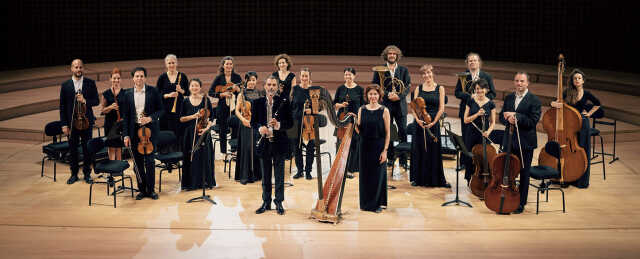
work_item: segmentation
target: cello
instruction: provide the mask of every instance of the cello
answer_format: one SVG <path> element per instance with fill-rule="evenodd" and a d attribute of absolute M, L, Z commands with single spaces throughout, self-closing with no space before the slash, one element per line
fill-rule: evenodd
<path fill-rule="evenodd" d="M 469 185 L 471 192 L 482 200 L 484 197 L 484 192 L 488 185 L 491 180 L 491 173 L 490 169 L 497 154 L 496 149 L 492 146 L 487 144 L 486 137 L 482 136 L 482 144 L 478 144 L 474 145 L 472 149 L 473 159 L 474 169 L 475 167 L 474 173 L 470 181 Z M 485 116 L 482 116 L 483 129 L 487 128 L 486 127 Z M 480 133 L 483 132 L 479 129 Z"/>
<path fill-rule="evenodd" d="M 582 117 L 578 111 L 564 102 L 562 92 L 562 79 L 565 66 L 565 61 L 564 56 L 560 53 L 558 67 L 557 102 L 562 104 L 562 108 L 553 108 L 546 111 L 542 118 L 543 127 L 548 137 L 548 142 L 553 141 L 558 143 L 561 149 L 560 156 L 560 179 L 556 179 L 561 183 L 577 181 L 586 171 L 588 161 L 585 150 L 578 145 L 578 140 L 577 135 L 582 126 Z M 539 155 L 538 164 L 556 168 L 558 164 L 558 159 L 548 153 L 543 149 Z"/>
<path fill-rule="evenodd" d="M 490 183 L 484 191 L 484 197 L 485 205 L 491 210 L 499 214 L 508 214 L 514 211 L 519 207 L 520 201 L 520 194 L 518 189 L 515 184 L 515 178 L 520 174 L 520 160 L 516 155 L 512 154 L 513 125 L 508 125 L 506 152 L 500 153 L 494 158 L 492 168 L 492 178 Z"/>

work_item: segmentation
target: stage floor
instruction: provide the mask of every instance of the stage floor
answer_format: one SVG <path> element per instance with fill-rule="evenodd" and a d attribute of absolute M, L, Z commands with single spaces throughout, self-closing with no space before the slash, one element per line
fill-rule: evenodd
<path fill-rule="evenodd" d="M 219 187 L 207 191 L 218 204 L 198 203 L 186 204 L 187 199 L 201 195 L 200 191 L 180 192 L 177 174 L 163 175 L 163 190 L 158 201 L 147 199 L 137 201 L 126 195 L 118 196 L 118 208 L 112 207 L 112 198 L 106 196 L 104 185 L 94 186 L 94 206 L 88 206 L 89 184 L 78 182 L 70 186 L 65 183 L 70 173 L 67 165 L 58 165 L 58 181 L 40 177 L 41 144 L 22 142 L 0 142 L 0 189 L 3 193 L 0 197 L 0 258 L 293 258 L 486 258 L 554 258 L 558 257 L 603 258 L 635 258 L 640 252 L 640 187 L 640 160 L 636 155 L 640 141 L 618 143 L 617 150 L 621 160 L 607 166 L 607 179 L 603 181 L 601 164 L 592 166 L 591 185 L 588 189 L 566 188 L 566 213 L 562 213 L 562 202 L 559 192 L 551 192 L 549 203 L 541 202 L 541 214 L 535 215 L 535 189 L 530 188 L 529 203 L 523 214 L 506 216 L 493 213 L 469 192 L 462 177 L 460 191 L 463 200 L 470 201 L 473 207 L 453 206 L 442 207 L 441 203 L 454 198 L 455 189 L 414 187 L 409 185 L 406 172 L 401 179 L 389 183 L 399 188 L 389 191 L 389 208 L 379 214 L 359 210 L 358 178 L 347 180 L 342 208 L 345 215 L 338 225 L 319 223 L 308 218 L 317 196 L 317 182 L 297 178 L 285 191 L 285 216 L 279 216 L 273 210 L 258 216 L 254 212 L 261 204 L 261 185 L 257 183 L 242 185 L 222 173 L 223 161 L 216 161 L 216 179 Z M 445 172 L 448 182 L 455 186 L 455 160 L 445 160 Z M 53 162 L 45 162 L 45 174 L 53 175 Z"/>

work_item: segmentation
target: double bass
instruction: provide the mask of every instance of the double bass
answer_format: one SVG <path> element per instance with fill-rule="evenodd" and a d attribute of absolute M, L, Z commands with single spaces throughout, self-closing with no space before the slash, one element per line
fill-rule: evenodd
<path fill-rule="evenodd" d="M 557 180 L 563 183 L 576 181 L 585 173 L 588 161 L 585 150 L 578 145 L 578 140 L 577 135 L 582 126 L 582 117 L 576 109 L 563 102 L 562 87 L 563 74 L 565 66 L 565 61 L 564 56 L 560 53 L 558 67 L 557 102 L 562 103 L 562 108 L 554 108 L 547 110 L 544 114 L 542 119 L 543 127 L 548 137 L 548 142 L 553 141 L 558 143 L 560 147 L 560 173 L 561 177 Z M 547 153 L 544 149 L 540 152 L 538 163 L 552 168 L 556 168 L 558 164 L 558 159 Z"/>
<path fill-rule="evenodd" d="M 500 214 L 508 214 L 514 211 L 519 207 L 520 201 L 520 194 L 515 182 L 515 178 L 520 174 L 520 160 L 516 155 L 512 154 L 513 125 L 508 125 L 506 152 L 500 153 L 494 158 L 491 170 L 492 174 L 492 178 L 490 183 L 484 191 L 484 197 L 485 205 L 491 210 Z"/>
<path fill-rule="evenodd" d="M 496 149 L 492 146 L 487 144 L 486 138 L 483 135 L 482 140 L 482 144 L 477 144 L 472 147 L 473 161 L 475 169 L 469 184 L 472 193 L 481 199 L 484 199 L 484 192 L 487 187 L 491 181 L 491 173 L 490 169 L 493 161 L 497 154 Z M 486 121 L 485 116 L 482 116 L 482 126 L 484 130 L 486 127 Z M 480 133 L 483 132 L 479 129 Z"/>

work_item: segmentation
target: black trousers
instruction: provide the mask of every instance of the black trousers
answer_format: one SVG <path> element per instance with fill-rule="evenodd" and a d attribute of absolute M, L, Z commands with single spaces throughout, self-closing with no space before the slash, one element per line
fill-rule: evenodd
<path fill-rule="evenodd" d="M 150 195 L 154 191 L 155 185 L 155 158 L 154 154 L 145 155 L 138 153 L 137 148 L 139 141 L 137 134 L 133 134 L 132 148 L 134 157 L 140 177 L 138 181 L 138 188 L 140 192 L 146 195 Z M 136 127 L 136 133 L 138 128 Z"/>
<path fill-rule="evenodd" d="M 398 142 L 406 142 L 407 140 L 406 127 L 407 129 L 407 115 L 402 113 L 402 110 L 400 106 L 400 102 L 393 102 L 388 104 L 387 108 L 389 108 L 391 118 L 390 123 L 391 125 L 395 121 L 398 131 Z M 393 143 L 390 143 L 388 150 L 388 158 L 395 159 L 395 149 Z M 407 157 L 404 153 L 400 158 L 400 164 L 406 164 Z"/>
<path fill-rule="evenodd" d="M 315 140 L 310 140 L 307 144 L 301 143 L 300 145 L 296 145 L 295 158 L 296 167 L 298 170 L 298 172 L 303 172 L 310 173 L 312 169 L 315 156 Z M 306 164 L 303 163 L 303 158 L 302 149 L 303 145 L 305 149 Z"/>
<path fill-rule="evenodd" d="M 530 180 L 530 175 L 529 171 L 530 169 L 534 150 L 522 150 L 522 156 L 524 156 L 524 160 L 520 155 L 518 148 L 513 148 L 513 153 L 525 164 L 523 169 L 521 164 L 519 181 L 520 201 L 520 205 L 524 207 L 527 202 L 528 193 Z"/>
<path fill-rule="evenodd" d="M 70 163 L 71 175 L 77 175 L 79 170 L 78 161 L 78 155 L 79 157 L 78 149 L 79 145 L 82 145 L 83 159 L 83 173 L 90 176 L 91 170 L 92 159 L 88 152 L 87 145 L 88 141 L 92 138 L 92 131 L 93 125 L 90 125 L 88 129 L 84 130 L 71 129 L 71 132 L 69 140 L 70 151 L 71 159 Z"/>
<path fill-rule="evenodd" d="M 226 112 L 224 108 L 218 115 L 217 118 L 218 118 L 217 122 L 219 126 L 220 149 L 221 153 L 227 153 L 227 136 L 231 128 L 231 139 L 237 139 L 238 135 L 239 119 L 235 115 L 229 116 L 229 111 L 227 107 Z"/>
<path fill-rule="evenodd" d="M 262 198 L 265 203 L 270 203 L 272 199 L 272 182 L 271 184 L 272 174 L 275 178 L 275 203 L 281 203 L 284 199 L 284 159 L 286 154 L 280 154 L 275 151 L 275 146 L 278 143 L 272 142 L 267 142 L 265 148 L 264 156 L 260 159 L 262 166 L 263 177 L 262 180 Z"/>

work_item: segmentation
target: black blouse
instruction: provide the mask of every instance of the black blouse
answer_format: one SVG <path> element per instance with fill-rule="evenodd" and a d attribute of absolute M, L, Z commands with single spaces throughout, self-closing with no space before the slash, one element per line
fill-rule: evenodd
<path fill-rule="evenodd" d="M 584 111 L 589 112 L 589 110 L 593 108 L 593 106 L 600 106 L 601 104 L 599 100 L 592 94 L 588 91 L 584 90 L 582 98 L 575 103 L 576 104 L 566 103 L 573 107 L 581 113 Z M 566 99 L 566 92 L 567 91 L 563 92 L 563 99 L 567 100 Z"/>
<path fill-rule="evenodd" d="M 291 96 L 291 107 L 293 119 L 295 121 L 300 121 L 302 118 L 304 110 L 304 104 L 306 100 L 310 99 L 309 90 L 310 85 L 307 89 L 305 89 L 298 85 L 297 85 L 292 88 Z"/>
<path fill-rule="evenodd" d="M 295 77 L 295 75 L 293 72 L 289 72 L 289 73 L 285 79 L 286 80 L 281 80 L 279 76 L 279 73 L 280 72 L 276 71 L 271 74 L 278 79 L 278 85 L 282 84 L 283 85 L 283 89 L 282 93 L 279 94 L 282 96 L 288 98 L 290 94 L 292 87 L 292 82 Z"/>
<path fill-rule="evenodd" d="M 356 87 L 350 88 L 346 87 L 343 83 L 337 90 L 332 104 L 341 103 L 347 101 L 347 94 L 349 98 L 349 104 L 346 108 L 348 112 L 352 112 L 357 115 L 358 110 L 361 106 L 365 104 L 364 97 L 364 89 L 359 85 L 354 86 Z M 338 112 L 339 115 L 345 108 L 341 108 Z"/>
<path fill-rule="evenodd" d="M 166 114 L 171 113 L 174 103 L 176 103 L 176 115 L 180 114 L 180 108 L 185 96 L 190 96 L 189 88 L 188 84 L 189 80 L 186 74 L 179 72 L 176 78 L 176 82 L 170 82 L 169 78 L 166 72 L 159 76 L 156 86 L 160 92 L 164 108 Z M 180 94 L 179 93 L 177 103 L 174 98 L 164 98 L 164 95 L 172 93 L 176 91 L 176 84 L 180 84 L 181 88 L 186 92 L 184 94 Z"/>

